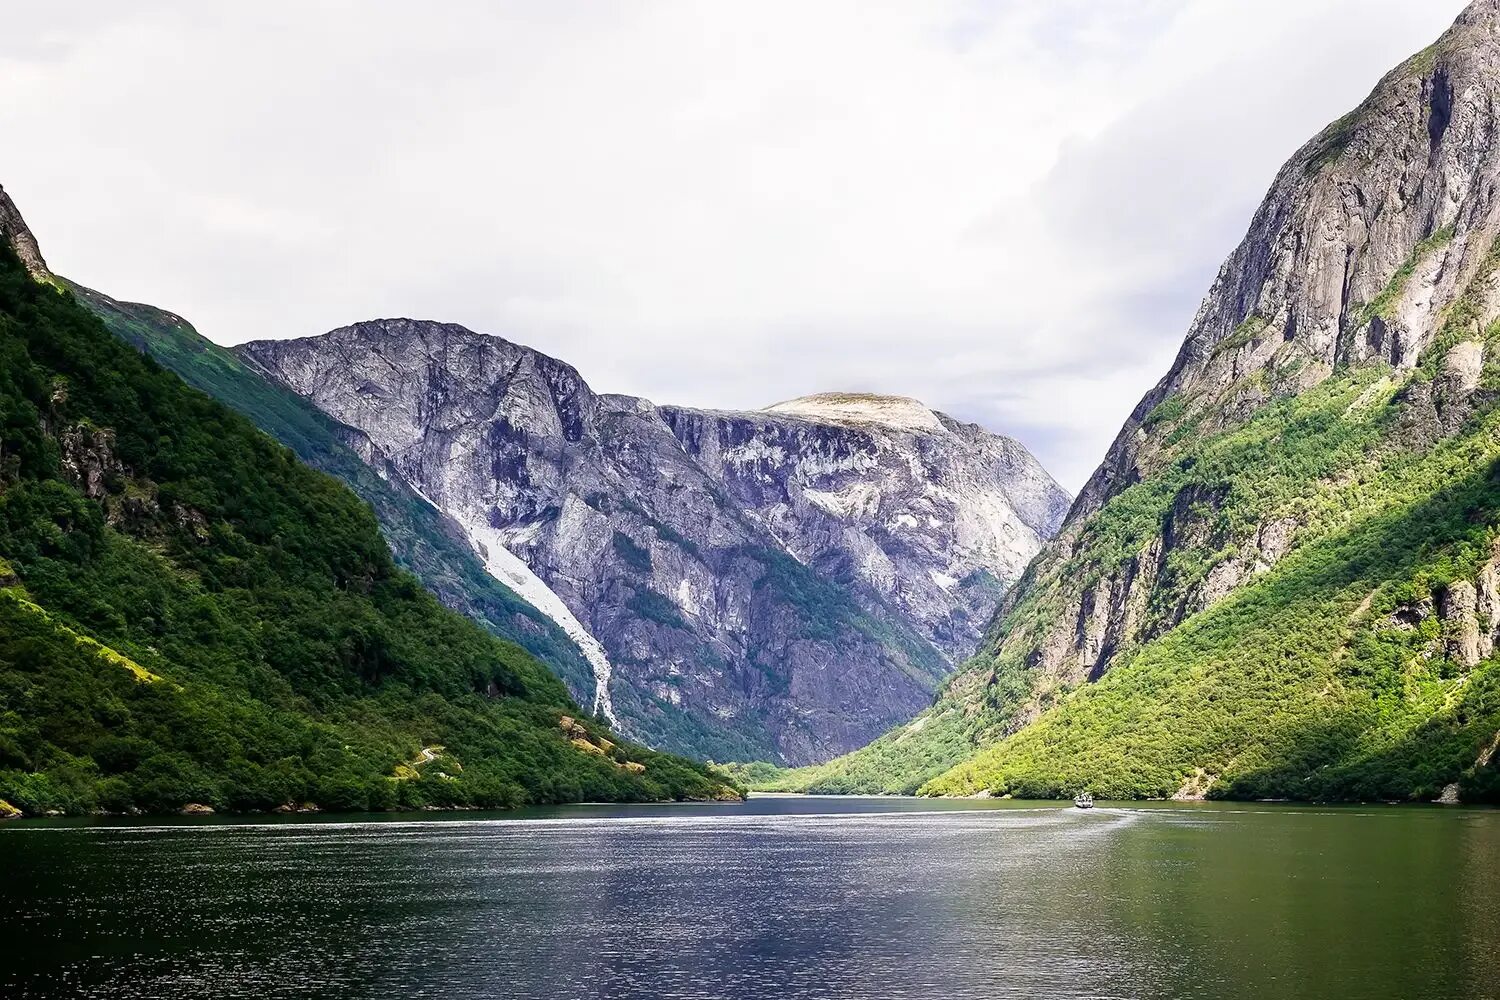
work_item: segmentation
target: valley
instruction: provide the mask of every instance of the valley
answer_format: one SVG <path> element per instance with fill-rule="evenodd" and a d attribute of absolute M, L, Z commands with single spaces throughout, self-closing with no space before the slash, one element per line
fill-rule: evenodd
<path fill-rule="evenodd" d="M 1497 1000 L 1500 934 L 1500 0 L 1172 0 L 1166 3 L 671 4 L 152 3 L 77 2 L 7 9 L 0 58 L 5 158 L 0 216 L 0 997 L 33 1000 L 629 998 L 699 1000 L 1260 1000 Z"/>
<path fill-rule="evenodd" d="M 395 560 L 442 600 L 562 682 L 548 697 L 643 745 L 717 763 L 713 775 L 764 790 L 1051 798 L 1086 789 L 1114 798 L 1253 798 L 1487 801 L 1499 796 L 1493 750 L 1500 733 L 1496 511 L 1500 209 L 1496 209 L 1500 3 L 1477 0 L 1442 38 L 1392 70 L 1361 105 L 1310 140 L 1285 164 L 1206 297 L 1169 372 L 1143 397 L 1074 501 L 1018 442 L 901 396 L 849 391 L 817 393 L 748 411 L 682 407 L 596 391 L 573 366 L 511 340 L 432 320 L 371 319 L 318 336 L 216 346 L 175 313 L 110 297 L 52 274 L 14 204 L 4 199 L 0 219 L 19 274 L 100 318 L 111 333 L 248 418 L 312 466 L 338 478 L 369 505 Z M 152 548 L 163 486 L 114 454 L 119 427 L 41 408 L 41 437 L 10 444 L 12 475 L 54 476 L 103 511 L 105 538 L 139 529 Z M 18 607 L 156 678 L 136 640 L 96 637 L 75 592 L 46 589 L 52 550 L 19 534 L 4 552 Z M 336 656 L 378 679 L 385 640 L 347 638 Z M 189 503 L 172 531 L 214 537 Z"/>

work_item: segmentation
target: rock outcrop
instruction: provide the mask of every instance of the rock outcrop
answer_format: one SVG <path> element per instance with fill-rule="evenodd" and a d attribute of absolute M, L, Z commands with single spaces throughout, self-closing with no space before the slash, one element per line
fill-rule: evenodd
<path fill-rule="evenodd" d="M 938 680 L 975 647 L 994 602 L 1060 521 L 1067 497 L 1018 444 L 903 399 L 854 395 L 812 397 L 749 413 L 660 407 L 639 398 L 595 393 L 572 367 L 527 348 L 450 324 L 382 319 L 314 338 L 244 344 L 238 353 L 351 429 L 354 448 L 372 465 L 404 479 L 464 528 L 493 573 L 566 625 L 595 664 L 597 708 L 646 741 L 719 759 L 767 758 L 803 764 L 858 746 L 924 706 Z"/>
<path fill-rule="evenodd" d="M 38 280 L 49 280 L 51 276 L 36 240 L 19 211 L 1 186 L 0 189 L 0 240 L 4 240 L 14 250 L 29 273 Z"/>
<path fill-rule="evenodd" d="M 658 409 L 686 452 L 724 488 L 733 503 L 771 531 L 795 558 L 828 579 L 855 581 L 854 594 L 873 615 L 894 608 L 954 662 L 972 653 L 1005 585 L 1015 580 L 1065 515 L 1068 498 L 1020 443 L 932 410 L 909 398 L 830 392 L 785 402 L 760 411 L 730 412 L 664 407 Z"/>

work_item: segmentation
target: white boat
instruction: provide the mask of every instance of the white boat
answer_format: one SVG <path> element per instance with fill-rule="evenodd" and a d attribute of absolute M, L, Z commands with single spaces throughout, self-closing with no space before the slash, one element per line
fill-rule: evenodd
<path fill-rule="evenodd" d="M 1091 809 L 1094 805 L 1094 799 L 1090 792 L 1086 791 L 1081 791 L 1074 797 L 1074 803 L 1077 808 L 1084 809 Z"/>

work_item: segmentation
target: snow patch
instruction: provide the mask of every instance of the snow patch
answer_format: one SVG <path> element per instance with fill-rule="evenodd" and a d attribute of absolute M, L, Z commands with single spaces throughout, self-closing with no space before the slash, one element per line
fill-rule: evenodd
<path fill-rule="evenodd" d="M 929 576 L 937 586 L 946 591 L 950 589 L 959 582 L 957 578 L 953 576 L 939 571 L 935 569 L 929 569 Z"/>
<path fill-rule="evenodd" d="M 582 625 L 563 601 L 547 584 L 534 574 L 526 563 L 506 548 L 499 531 L 487 525 L 461 522 L 474 547 L 483 559 L 487 571 L 552 620 L 576 643 L 593 670 L 596 682 L 594 712 L 604 717 L 613 726 L 620 727 L 613 709 L 609 688 L 612 667 L 601 643 Z"/>
<path fill-rule="evenodd" d="M 836 517 L 845 518 L 873 515 L 878 508 L 880 497 L 878 489 L 868 484 L 860 483 L 840 492 L 833 492 L 810 489 L 803 490 L 803 494 L 811 504 Z"/>

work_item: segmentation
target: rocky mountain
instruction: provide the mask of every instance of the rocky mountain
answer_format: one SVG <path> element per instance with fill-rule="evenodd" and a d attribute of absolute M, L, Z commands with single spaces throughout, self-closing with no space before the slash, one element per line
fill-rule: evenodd
<path fill-rule="evenodd" d="M 556 619 L 582 647 L 594 668 L 598 710 L 649 743 L 718 758 L 813 762 L 859 745 L 926 705 L 937 682 L 976 646 L 992 603 L 1060 522 L 1067 498 L 1020 445 L 903 399 L 857 395 L 814 396 L 746 414 L 658 406 L 639 398 L 595 393 L 571 366 L 511 342 L 446 324 L 384 319 L 348 327 L 316 338 L 243 344 L 236 353 L 352 430 L 348 443 L 372 465 L 406 481 L 463 528 L 494 574 Z"/>
<path fill-rule="evenodd" d="M 310 469 L 246 420 L 113 336 L 43 264 L 34 240 L 7 197 L 0 195 L 0 672 L 0 814 L 342 810 L 516 805 L 525 802 L 735 797 L 736 792 L 702 766 L 621 741 L 595 720 L 582 719 L 563 684 L 534 657 L 441 605 L 391 558 L 370 508 L 337 480 Z"/>
<path fill-rule="evenodd" d="M 555 622 L 487 572 L 462 531 L 387 469 L 370 467 L 343 442 L 353 434 L 302 398 L 198 333 L 184 317 L 150 305 L 120 301 L 59 276 L 52 280 L 68 289 L 119 338 L 141 350 L 189 383 L 243 414 L 312 467 L 339 478 L 375 511 L 382 532 L 399 565 L 411 572 L 447 606 L 465 614 L 499 637 L 516 643 L 541 660 L 567 684 L 578 700 L 589 704 L 594 675 L 581 650 Z"/>
<path fill-rule="evenodd" d="M 1059 795 L 1084 786 L 1109 795 L 1333 798 L 1492 797 L 1499 790 L 1500 673 L 1492 656 L 1500 618 L 1496 555 L 1500 461 L 1500 243 L 1500 0 L 1478 0 L 1439 41 L 1390 72 L 1359 107 L 1315 136 L 1281 169 L 1242 242 L 1222 267 L 1171 369 L 1135 409 L 1053 540 L 1005 599 L 984 654 L 949 684 L 929 711 L 868 749 L 815 771 L 769 779 L 793 787 L 924 787 L 933 793 Z"/>

